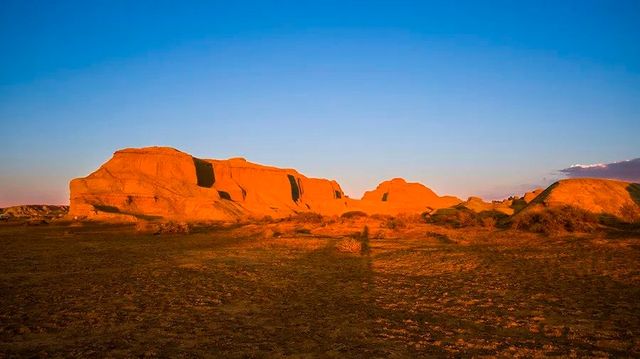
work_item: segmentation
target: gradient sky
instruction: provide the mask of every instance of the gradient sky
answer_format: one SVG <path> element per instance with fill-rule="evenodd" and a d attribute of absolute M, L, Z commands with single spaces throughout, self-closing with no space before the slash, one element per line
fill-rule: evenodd
<path fill-rule="evenodd" d="M 0 206 L 27 203 L 68 203 L 68 179 L 88 175 L 120 148 L 156 145 L 172 146 L 203 158 L 245 157 L 253 162 L 295 168 L 307 175 L 337 179 L 348 195 L 356 198 L 382 180 L 397 177 L 422 182 L 440 194 L 498 198 L 548 184 L 570 165 L 614 162 L 640 157 L 640 1 L 444 1 L 440 2 L 418 1 L 272 1 L 20 1 L 2 0 L 0 10 Z"/>

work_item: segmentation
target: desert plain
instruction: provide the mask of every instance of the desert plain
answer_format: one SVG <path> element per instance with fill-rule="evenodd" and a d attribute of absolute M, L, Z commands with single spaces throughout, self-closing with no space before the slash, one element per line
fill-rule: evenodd
<path fill-rule="evenodd" d="M 146 233 L 135 225 L 54 223 L 35 225 L 5 223 L 0 226 L 0 351 L 3 357 L 158 357 L 272 357 L 276 356 L 327 357 L 507 356 L 640 356 L 640 245 L 637 234 L 610 232 L 548 236 L 508 229 L 450 228 L 424 223 L 367 217 L 323 219 L 302 217 L 268 222 L 192 226 L 189 233 Z M 369 233 L 365 240 L 362 232 L 366 225 Z"/>

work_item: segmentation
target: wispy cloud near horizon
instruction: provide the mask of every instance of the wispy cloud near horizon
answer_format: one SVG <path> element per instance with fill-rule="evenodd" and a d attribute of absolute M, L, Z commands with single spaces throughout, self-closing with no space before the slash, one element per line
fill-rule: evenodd
<path fill-rule="evenodd" d="M 602 164 L 604 163 L 586 165 L 578 164 L 572 166 L 558 171 L 570 178 L 585 177 L 615 179 L 633 182 L 640 182 L 640 158 L 635 158 L 635 159 L 617 162 Z"/>

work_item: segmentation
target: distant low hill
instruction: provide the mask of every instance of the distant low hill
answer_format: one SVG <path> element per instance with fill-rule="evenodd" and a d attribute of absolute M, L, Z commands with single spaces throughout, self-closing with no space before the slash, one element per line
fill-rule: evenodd
<path fill-rule="evenodd" d="M 539 195 L 543 192 L 543 188 L 524 193 L 523 197 L 513 196 L 500 201 L 485 202 L 480 197 L 470 197 L 465 201 L 455 206 L 458 208 L 465 208 L 477 213 L 489 211 L 499 212 L 506 215 L 512 215 L 518 212 L 524 208 Z"/>
<path fill-rule="evenodd" d="M 555 207 L 570 206 L 582 209 L 597 214 L 607 214 L 623 218 L 640 215 L 640 184 L 606 179 L 577 178 L 561 180 L 553 184 L 529 203 L 521 212 L 525 213 Z"/>
<path fill-rule="evenodd" d="M 6 218 L 40 218 L 47 219 L 63 217 L 68 213 L 69 206 L 59 205 L 21 205 L 4 208 L 0 208 L 0 213 Z"/>

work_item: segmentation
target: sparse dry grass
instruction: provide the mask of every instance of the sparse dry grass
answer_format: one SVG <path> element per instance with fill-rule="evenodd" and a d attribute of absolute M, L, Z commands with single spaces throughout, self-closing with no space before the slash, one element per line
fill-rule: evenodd
<path fill-rule="evenodd" d="M 497 231 L 482 228 L 456 229 L 409 223 L 403 229 L 385 229 L 385 219 L 360 218 L 333 228 L 311 228 L 311 234 L 297 235 L 294 230 L 300 223 L 286 223 L 217 227 L 180 234 L 153 235 L 136 233 L 135 228 L 98 225 L 78 226 L 0 226 L 0 356 L 110 357 L 184 357 L 203 356 L 226 357 L 302 356 L 339 357 L 511 356 L 640 356 L 640 238 L 609 238 L 603 233 L 551 238 L 511 230 Z M 369 240 L 370 252 L 362 255 L 346 255 L 339 250 L 347 234 L 362 232 L 365 225 L 374 233 L 384 229 L 390 238 Z M 278 236 L 264 236 L 265 230 L 280 231 Z"/>
<path fill-rule="evenodd" d="M 190 224 L 183 222 L 154 222 L 140 221 L 135 224 L 135 228 L 137 232 L 144 233 L 148 233 L 157 235 L 176 234 L 186 234 L 190 233 Z"/>
<path fill-rule="evenodd" d="M 336 245 L 336 249 L 341 252 L 352 253 L 360 253 L 362 248 L 361 242 L 359 240 L 352 238 L 345 238 L 343 239 L 338 241 Z"/>
<path fill-rule="evenodd" d="M 515 216 L 511 220 L 512 226 L 516 229 L 523 230 L 550 235 L 555 235 L 570 232 L 592 232 L 598 228 L 598 218 L 595 214 L 579 208 L 570 206 L 563 206 L 556 208 L 549 208 L 539 211 L 529 213 L 525 213 Z"/>

